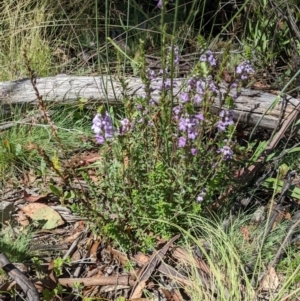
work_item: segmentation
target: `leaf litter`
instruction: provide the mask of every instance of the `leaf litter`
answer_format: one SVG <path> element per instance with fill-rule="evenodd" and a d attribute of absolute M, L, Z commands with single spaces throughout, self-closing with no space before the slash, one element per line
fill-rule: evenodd
<path fill-rule="evenodd" d="M 212 283 L 213 273 L 207 261 L 194 254 L 190 254 L 185 250 L 175 245 L 178 235 L 162 243 L 158 240 L 156 249 L 148 254 L 139 253 L 128 255 L 114 248 L 109 244 L 93 234 L 86 219 L 76 215 L 69 209 L 61 204 L 59 197 L 49 190 L 49 182 L 63 193 L 65 188 L 62 180 L 49 172 L 47 176 L 41 177 L 30 171 L 29 175 L 23 176 L 23 187 L 15 188 L 10 187 L 9 191 L 2 194 L 14 203 L 15 214 L 11 223 L 17 232 L 36 222 L 40 227 L 34 233 L 28 250 L 32 256 L 39 258 L 39 265 L 35 264 L 32 259 L 25 262 L 26 269 L 24 273 L 40 294 L 46 290 L 55 290 L 60 284 L 68 294 L 68 300 L 77 298 L 74 294 L 74 287 L 80 287 L 82 299 L 101 297 L 110 300 L 151 300 L 163 300 L 169 301 L 192 300 L 190 292 L 194 285 L 186 270 L 182 272 L 182 267 L 196 267 L 206 295 L 209 296 L 213 290 Z M 261 281 L 260 288 L 262 292 L 271 291 L 276 292 L 279 286 L 279 278 L 274 267 L 270 266 Z M 82 159 L 76 153 L 76 158 L 69 160 L 70 168 L 82 168 L 101 160 L 98 154 L 84 154 Z M 0 284 L 0 290 L 17 289 L 21 295 L 25 296 L 24 292 L 17 288 L 14 281 L 10 280 Z M 247 243 L 252 239 L 251 228 L 241 227 L 240 231 Z M 61 276 L 55 272 L 55 261 L 58 257 L 70 263 L 61 265 Z M 77 189 L 87 187 L 84 179 L 76 178 L 74 182 Z M 95 182 L 99 180 L 91 167 L 90 172 Z M 227 279 L 226 275 L 220 275 L 220 279 L 226 284 Z M 291 220 L 291 215 L 285 212 L 285 219 Z M 265 218 L 255 218 L 258 224 Z M 261 300 L 258 294 L 256 301 Z"/>

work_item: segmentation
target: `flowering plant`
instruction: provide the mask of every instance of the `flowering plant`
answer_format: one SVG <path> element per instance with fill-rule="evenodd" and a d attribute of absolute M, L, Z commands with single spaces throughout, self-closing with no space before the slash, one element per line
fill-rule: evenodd
<path fill-rule="evenodd" d="M 104 178 L 98 188 L 101 201 L 95 203 L 95 212 L 102 212 L 101 226 L 104 232 L 125 245 L 133 240 L 144 246 L 150 247 L 153 233 L 168 237 L 174 233 L 173 226 L 158 220 L 168 220 L 183 227 L 189 226 L 185 216 L 190 213 L 198 214 L 207 208 L 230 183 L 230 170 L 234 161 L 234 149 L 237 145 L 234 141 L 234 128 L 233 101 L 236 97 L 239 85 L 253 70 L 248 61 L 236 67 L 236 79 L 228 88 L 225 98 L 229 99 L 217 115 L 213 115 L 211 111 L 215 98 L 220 96 L 221 92 L 213 77 L 217 67 L 217 60 L 211 51 L 204 52 L 199 58 L 199 62 L 178 95 L 173 95 L 172 87 L 177 84 L 170 71 L 175 69 L 180 60 L 178 46 L 166 47 L 166 64 L 163 70 L 157 73 L 146 68 L 145 59 L 141 67 L 141 75 L 144 85 L 143 97 L 126 97 L 126 88 L 124 84 L 124 106 L 119 114 L 123 116 L 120 120 L 112 110 L 110 113 L 101 107 L 93 120 L 92 130 L 94 131 L 96 140 L 101 146 L 101 152 L 104 159 L 99 171 Z M 154 99 L 153 89 L 151 84 L 154 80 L 159 82 L 159 99 Z M 140 51 L 143 58 L 142 43 Z"/>

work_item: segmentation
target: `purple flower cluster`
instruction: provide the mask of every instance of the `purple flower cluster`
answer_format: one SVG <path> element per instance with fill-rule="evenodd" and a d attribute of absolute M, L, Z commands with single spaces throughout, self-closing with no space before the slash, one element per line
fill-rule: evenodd
<path fill-rule="evenodd" d="M 223 155 L 223 159 L 225 160 L 230 159 L 232 159 L 233 155 L 233 151 L 231 150 L 230 146 L 226 145 L 224 146 L 217 151 L 217 152 L 222 154 Z"/>
<path fill-rule="evenodd" d="M 187 80 L 187 84 L 188 90 L 192 95 L 193 93 L 193 98 L 194 104 L 199 105 L 202 101 L 207 90 L 208 90 L 213 93 L 219 93 L 219 89 L 216 86 L 212 79 L 208 78 L 207 80 L 198 79 L 194 77 L 192 77 Z M 191 98 L 185 93 L 187 92 L 182 92 L 180 95 L 181 99 L 183 103 L 187 102 Z"/>
<path fill-rule="evenodd" d="M 114 134 L 114 130 L 111 117 L 110 116 L 107 111 L 103 114 L 97 113 L 93 119 L 93 123 L 92 128 L 96 136 L 96 140 L 99 144 L 103 144 L 104 143 L 106 139 L 113 138 Z"/>
<path fill-rule="evenodd" d="M 219 114 L 220 119 L 217 124 L 217 127 L 220 132 L 224 132 L 228 126 L 234 124 L 233 117 L 233 112 L 232 110 L 228 110 L 224 109 L 225 110 L 221 110 Z"/>
<path fill-rule="evenodd" d="M 121 126 L 118 132 L 119 135 L 123 135 L 130 131 L 132 129 L 133 125 L 131 125 L 130 121 L 126 118 L 120 121 Z"/>
<path fill-rule="evenodd" d="M 161 90 L 165 89 L 167 91 L 171 89 L 171 81 L 168 77 L 164 82 L 162 79 L 162 82 L 159 88 L 159 90 L 163 91 Z M 173 86 L 174 88 L 175 84 L 173 81 Z"/>
<path fill-rule="evenodd" d="M 194 140 L 197 138 L 200 126 L 200 122 L 204 120 L 203 114 L 201 113 L 197 113 L 199 114 L 192 115 L 184 114 L 186 115 L 180 117 L 178 123 L 178 129 L 181 133 L 183 135 L 179 137 L 178 142 L 178 147 L 181 148 L 185 147 L 187 143 L 187 139 Z M 191 151 L 192 155 L 196 155 L 197 153 L 197 149 L 192 147 Z M 178 115 L 174 115 L 177 116 L 178 119 Z"/>
<path fill-rule="evenodd" d="M 213 54 L 209 49 L 208 51 L 207 51 L 203 54 L 200 56 L 200 61 L 203 62 L 207 62 L 211 65 L 209 66 L 216 66 L 216 60 Z"/>
<path fill-rule="evenodd" d="M 240 77 L 243 80 L 247 79 L 248 75 L 255 72 L 249 61 L 245 61 L 243 62 L 237 66 L 236 71 L 236 72 Z"/>
<path fill-rule="evenodd" d="M 123 135 L 133 129 L 134 124 L 132 123 L 126 118 L 120 121 L 121 126 L 120 127 L 116 132 L 115 130 L 112 121 L 112 120 L 108 112 L 107 111 L 103 114 L 97 113 L 93 119 L 92 124 L 93 122 L 92 127 L 91 127 L 95 134 L 96 141 L 100 144 L 104 144 L 107 139 L 111 139 L 115 136 L 115 132 L 118 135 Z"/>

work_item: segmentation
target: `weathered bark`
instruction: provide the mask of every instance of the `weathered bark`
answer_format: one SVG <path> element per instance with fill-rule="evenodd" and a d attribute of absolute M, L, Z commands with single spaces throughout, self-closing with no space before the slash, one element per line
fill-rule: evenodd
<path fill-rule="evenodd" d="M 105 103 L 114 104 L 122 101 L 122 96 L 123 90 L 119 81 L 116 77 L 110 76 L 97 77 L 85 76 L 79 76 L 57 75 L 58 76 L 37 79 L 37 87 L 44 100 L 59 103 L 66 103 L 76 101 L 82 97 L 90 101 L 95 100 Z M 279 122 L 286 120 L 293 110 L 295 106 L 299 105 L 299 100 L 289 97 L 284 99 L 279 96 L 261 91 L 242 89 L 240 96 L 236 99 L 235 119 L 253 126 L 259 122 L 259 126 L 268 129 L 273 129 L 277 127 Z M 37 99 L 29 78 L 10 82 L 0 82 L 0 105 L 35 103 Z M 143 92 L 141 79 L 136 77 L 128 77 L 127 80 L 129 94 L 141 96 Z M 162 80 L 152 81 L 152 86 L 154 90 L 151 97 L 157 102 L 160 96 L 158 89 Z M 180 91 L 185 79 L 174 79 L 176 85 L 172 91 L 176 96 Z M 216 97 L 214 105 L 213 111 L 217 112 L 220 105 L 220 97 Z M 273 103 L 278 98 L 278 103 L 273 108 Z"/>

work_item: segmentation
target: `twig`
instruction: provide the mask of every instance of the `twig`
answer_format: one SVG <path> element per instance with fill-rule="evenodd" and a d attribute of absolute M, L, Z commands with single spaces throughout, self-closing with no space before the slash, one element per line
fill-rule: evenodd
<path fill-rule="evenodd" d="M 40 299 L 39 295 L 35 287 L 27 277 L 11 263 L 7 257 L 4 253 L 0 253 L 0 267 L 17 283 L 28 298 L 29 301 L 39 301 Z"/>
<path fill-rule="evenodd" d="M 122 285 L 131 286 L 131 288 L 134 284 L 134 280 L 133 282 L 130 278 L 130 276 L 125 275 L 119 276 L 111 276 L 105 277 L 105 276 L 97 278 L 96 277 L 86 278 L 59 278 L 58 281 L 62 286 L 73 287 L 71 286 L 75 284 L 73 283 L 79 283 L 83 285 L 84 286 L 96 286 L 117 285 Z"/>

